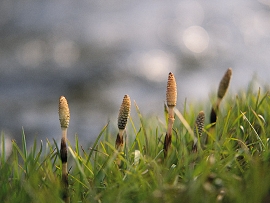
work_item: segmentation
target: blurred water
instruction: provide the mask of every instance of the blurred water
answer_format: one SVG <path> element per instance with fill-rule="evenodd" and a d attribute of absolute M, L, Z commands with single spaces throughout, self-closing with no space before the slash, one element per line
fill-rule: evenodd
<path fill-rule="evenodd" d="M 165 97 L 167 74 L 171 71 L 175 73 L 178 85 L 178 107 L 181 108 L 186 97 L 190 102 L 203 101 L 209 102 L 209 93 L 216 90 L 220 79 L 228 67 L 233 67 L 233 76 L 230 91 L 235 92 L 240 88 L 245 88 L 255 73 L 260 85 L 267 84 L 270 78 L 270 1 L 266 0 L 190 1 L 155 1 L 151 0 L 139 1 L 132 0 L 126 1 L 117 0 L 105 1 L 39 1 L 27 0 L 23 1 L 3 0 L 0 5 L 0 128 L 6 135 L 19 141 L 23 126 L 28 140 L 52 138 L 60 139 L 60 130 L 58 118 L 58 98 L 64 94 L 69 102 L 71 117 L 69 132 L 71 141 L 76 132 L 85 143 L 94 139 L 109 119 L 115 128 L 118 111 L 124 94 L 129 94 L 132 100 L 136 101 L 143 114 L 161 115 Z"/>

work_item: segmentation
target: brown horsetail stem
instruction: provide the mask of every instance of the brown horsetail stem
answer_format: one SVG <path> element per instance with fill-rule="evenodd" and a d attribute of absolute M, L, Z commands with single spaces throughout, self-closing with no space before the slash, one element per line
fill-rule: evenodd
<path fill-rule="evenodd" d="M 65 203 L 69 203 L 70 201 L 69 195 L 68 192 L 68 180 L 67 161 L 67 142 L 66 144 L 67 138 L 67 129 L 69 125 L 70 115 L 68 104 L 68 103 L 65 97 L 63 96 L 62 95 L 59 99 L 59 116 L 60 124 L 62 132 L 61 145 L 60 151 L 60 155 L 62 163 L 62 183 L 64 188 L 63 189 L 63 199 Z"/>
<path fill-rule="evenodd" d="M 197 145 L 198 141 L 198 138 L 201 137 L 203 131 L 205 119 L 205 113 L 202 111 L 200 111 L 196 119 L 194 127 L 194 133 L 195 137 L 192 149 L 192 151 L 196 152 L 198 147 Z"/>
<path fill-rule="evenodd" d="M 163 150 L 164 148 L 164 157 L 167 157 L 168 151 L 171 145 L 172 134 L 172 130 L 174 121 L 174 107 L 176 106 L 177 98 L 177 86 L 175 78 L 172 72 L 170 72 L 168 76 L 167 86 L 166 97 L 168 109 L 168 124 L 167 131 L 165 136 L 164 145 Z"/>
<path fill-rule="evenodd" d="M 129 118 L 131 105 L 130 98 L 128 95 L 125 95 L 122 102 L 119 112 L 118 119 L 118 126 L 119 132 L 118 132 L 115 144 L 115 146 L 118 151 L 122 151 L 124 143 L 123 136 L 126 126 L 128 118 Z"/>

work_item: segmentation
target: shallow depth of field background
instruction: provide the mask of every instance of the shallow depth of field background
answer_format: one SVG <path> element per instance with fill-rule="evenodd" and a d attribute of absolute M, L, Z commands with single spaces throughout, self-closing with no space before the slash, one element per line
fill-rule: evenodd
<path fill-rule="evenodd" d="M 171 71 L 175 74 L 178 85 L 178 101 L 177 108 L 182 109 L 186 97 L 188 102 L 210 102 L 209 94 L 216 90 L 219 82 L 227 68 L 231 67 L 233 71 L 230 94 L 246 87 L 253 77 L 259 86 L 270 84 L 270 0 L 190 1 L 186 0 L 160 1 L 147 0 L 141 1 L 132 0 L 66 1 L 2 0 L 0 4 L 0 128 L 5 134 L 7 140 L 15 139 L 20 142 L 23 127 L 28 140 L 60 139 L 61 135 L 58 117 L 58 98 L 63 94 L 68 100 L 71 113 L 70 127 L 68 135 L 71 142 L 77 132 L 82 143 L 86 143 L 96 138 L 104 125 L 110 120 L 112 128 L 117 128 L 116 122 L 119 108 L 124 94 L 129 94 L 132 101 L 135 100 L 144 115 L 163 115 L 163 105 L 165 98 L 167 75 Z M 136 117 L 133 104 L 132 116 Z"/>

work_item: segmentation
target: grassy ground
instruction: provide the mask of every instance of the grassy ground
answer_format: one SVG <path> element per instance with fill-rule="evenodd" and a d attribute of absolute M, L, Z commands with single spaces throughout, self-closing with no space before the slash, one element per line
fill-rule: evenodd
<path fill-rule="evenodd" d="M 241 92 L 237 95 L 227 95 L 221 104 L 216 125 L 213 129 L 209 123 L 210 104 L 186 104 L 181 112 L 188 125 L 183 125 L 184 121 L 176 108 L 172 145 L 168 157 L 164 161 L 163 144 L 166 128 L 166 111 L 164 111 L 165 118 L 147 118 L 143 116 L 136 105 L 132 105 L 132 108 L 137 108 L 137 114 L 128 119 L 127 132 L 127 140 L 124 151 L 120 156 L 114 149 L 116 134 L 111 132 L 109 127 L 105 126 L 90 149 L 83 149 L 77 137 L 75 137 L 75 146 L 69 146 L 68 153 L 69 181 L 69 191 L 71 202 L 115 202 L 119 203 L 138 202 L 200 202 L 204 203 L 211 202 L 240 202 L 247 203 L 270 202 L 270 153 L 269 144 L 270 128 L 269 124 L 270 118 L 270 95 L 264 90 L 253 90 L 251 85 L 246 92 Z M 6 156 L 5 151 L 4 134 L 1 139 L 0 194 L 1 202 L 62 202 L 61 177 L 61 161 L 59 157 L 59 144 L 54 141 L 44 143 L 36 142 L 33 146 L 27 147 L 24 132 L 22 138 L 23 146 L 19 146 L 13 141 L 11 156 Z M 193 140 L 190 131 L 193 127 L 197 115 L 203 109 L 206 114 L 206 124 L 197 153 L 191 152 Z M 122 163 L 120 167 L 115 163 L 115 159 L 121 159 Z M 204 145 L 202 141 L 208 136 L 208 144 Z M 140 124 L 134 124 L 132 119 L 140 120 Z M 74 139 L 72 135 L 68 135 L 69 139 Z M 59 138 L 61 133 L 59 129 Z"/>

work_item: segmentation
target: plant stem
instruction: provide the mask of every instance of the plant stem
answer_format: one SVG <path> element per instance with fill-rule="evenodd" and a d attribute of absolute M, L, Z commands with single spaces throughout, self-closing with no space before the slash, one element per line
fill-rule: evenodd
<path fill-rule="evenodd" d="M 61 128 L 62 132 L 61 144 L 60 153 L 62 164 L 62 175 L 63 193 L 63 200 L 66 202 L 64 203 L 69 203 L 70 201 L 69 195 L 68 192 L 68 178 L 67 161 L 67 142 L 66 144 L 67 138 L 67 128 L 63 128 L 63 127 Z"/>

